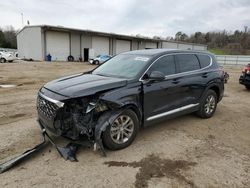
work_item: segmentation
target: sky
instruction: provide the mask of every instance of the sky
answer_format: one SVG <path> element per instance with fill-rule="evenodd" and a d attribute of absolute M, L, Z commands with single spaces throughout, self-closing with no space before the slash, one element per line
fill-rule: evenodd
<path fill-rule="evenodd" d="M 250 26 L 250 0 L 160 0 L 0 0 L 0 27 L 5 27 L 12 24 L 16 30 L 22 28 L 22 20 L 21 13 L 23 13 L 24 26 L 29 19 L 30 25 L 56 25 L 81 29 L 88 29 L 98 31 L 107 32 L 130 35 L 134 35 L 139 34 L 150 37 L 157 36 L 167 37 L 168 36 L 174 36 L 179 30 L 189 35 L 197 31 L 204 32 L 221 30 L 225 29 L 229 31 L 239 30 L 243 30 L 244 26 Z"/>

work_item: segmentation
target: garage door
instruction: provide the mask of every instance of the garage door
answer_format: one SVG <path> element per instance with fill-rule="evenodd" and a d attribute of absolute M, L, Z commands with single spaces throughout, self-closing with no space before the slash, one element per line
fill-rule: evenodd
<path fill-rule="evenodd" d="M 126 40 L 116 40 L 116 54 L 123 53 L 121 52 L 126 52 L 131 50 L 131 42 Z"/>
<path fill-rule="evenodd" d="M 47 32 L 46 33 L 46 55 L 50 54 L 52 56 L 52 60 L 55 61 L 67 61 L 67 57 L 69 56 L 69 50 L 70 52 L 69 45 L 69 35 L 68 33 L 64 33 L 58 32 L 49 31 Z"/>
<path fill-rule="evenodd" d="M 146 42 L 146 44 L 145 48 L 148 49 L 156 49 L 157 47 L 157 43 L 153 42 Z"/>
<path fill-rule="evenodd" d="M 109 38 L 105 37 L 93 37 L 92 40 L 92 48 L 94 52 L 95 56 L 100 55 L 109 55 Z"/>

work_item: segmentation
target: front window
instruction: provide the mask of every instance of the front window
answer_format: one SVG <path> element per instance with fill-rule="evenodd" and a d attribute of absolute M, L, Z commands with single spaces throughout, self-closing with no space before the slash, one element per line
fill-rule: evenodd
<path fill-rule="evenodd" d="M 150 56 L 141 55 L 121 54 L 114 57 L 103 64 L 93 71 L 92 74 L 107 76 L 116 77 L 133 78 L 137 76 L 143 69 L 147 64 L 147 63 L 150 58 Z"/>
<path fill-rule="evenodd" d="M 176 73 L 176 67 L 174 57 L 173 55 L 167 55 L 169 56 L 165 56 L 156 61 L 150 68 L 149 71 L 149 73 L 153 71 L 157 71 L 161 72 L 166 76 L 168 76 Z"/>

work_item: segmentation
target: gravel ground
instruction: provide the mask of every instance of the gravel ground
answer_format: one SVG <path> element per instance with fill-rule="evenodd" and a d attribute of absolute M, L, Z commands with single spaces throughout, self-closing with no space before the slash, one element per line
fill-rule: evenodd
<path fill-rule="evenodd" d="M 218 106 L 214 117 L 206 120 L 200 119 L 193 115 L 187 115 L 150 127 L 141 130 L 137 138 L 131 146 L 123 150 L 117 151 L 107 151 L 107 158 L 102 157 L 91 149 L 80 149 L 77 155 L 79 162 L 71 162 L 63 160 L 54 148 L 49 144 L 42 150 L 34 156 L 5 173 L 0 175 L 0 187 L 100 187 L 207 187 L 249 187 L 250 183 L 250 104 L 249 100 L 250 94 L 244 87 L 238 84 L 238 78 L 242 67 L 226 67 L 231 77 L 226 87 L 225 96 Z M 16 88 L 0 88 L 0 163 L 12 156 L 16 155 L 37 144 L 40 140 L 38 127 L 36 121 L 36 110 L 35 106 L 37 90 L 46 82 L 59 77 L 92 69 L 93 66 L 82 63 L 59 63 L 31 62 L 23 63 L 0 64 L 0 84 L 16 84 Z M 63 143 L 62 139 L 57 142 Z"/>

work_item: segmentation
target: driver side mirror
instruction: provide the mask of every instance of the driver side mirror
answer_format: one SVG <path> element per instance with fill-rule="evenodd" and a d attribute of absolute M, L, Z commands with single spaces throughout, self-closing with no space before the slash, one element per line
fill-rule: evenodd
<path fill-rule="evenodd" d="M 165 76 L 162 72 L 158 71 L 152 71 L 149 76 L 150 81 L 151 80 L 160 81 L 165 79 Z"/>

